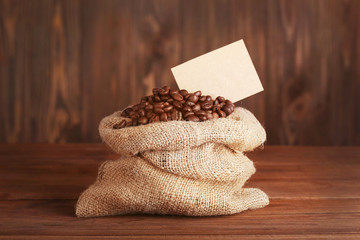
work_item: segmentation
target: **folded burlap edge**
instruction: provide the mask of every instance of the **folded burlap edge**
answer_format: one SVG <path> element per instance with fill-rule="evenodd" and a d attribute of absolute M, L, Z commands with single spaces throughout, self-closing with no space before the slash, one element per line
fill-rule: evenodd
<path fill-rule="evenodd" d="M 237 151 L 243 152 L 250 151 L 263 144 L 266 139 L 266 133 L 263 127 L 251 112 L 238 106 L 233 113 L 225 118 L 213 119 L 202 122 L 180 121 L 173 121 L 153 123 L 119 129 L 113 129 L 114 125 L 127 118 L 121 117 L 121 111 L 118 111 L 102 119 L 99 125 L 99 132 L 102 139 L 114 152 L 123 155 L 135 155 L 142 152 L 152 150 L 176 150 L 198 146 L 207 142 L 212 142 L 224 144 Z"/>

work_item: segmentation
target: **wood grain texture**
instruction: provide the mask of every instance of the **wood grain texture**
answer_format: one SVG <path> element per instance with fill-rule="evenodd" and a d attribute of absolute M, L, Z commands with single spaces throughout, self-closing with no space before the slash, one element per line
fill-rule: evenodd
<path fill-rule="evenodd" d="M 356 147 L 339 147 L 335 148 L 319 147 L 285 147 L 268 146 L 262 151 L 256 151 L 248 154 L 253 161 L 257 169 L 256 174 L 248 180 L 247 187 L 260 187 L 273 199 L 295 198 L 300 199 L 309 199 L 346 198 L 351 199 L 360 197 L 360 149 Z M 15 144 L 11 145 L 0 145 L 0 199 L 5 200 L 38 199 L 76 199 L 82 190 L 94 182 L 97 175 L 97 169 L 104 160 L 118 159 L 105 145 L 95 144 L 70 144 L 58 145 L 36 144 L 23 145 Z"/>
<path fill-rule="evenodd" d="M 89 0 L 0 0 L 0 143 L 56 142 L 100 142 L 97 127 L 101 118 L 128 105 L 136 103 L 142 96 L 150 93 L 152 87 L 166 85 L 176 87 L 170 68 L 185 61 L 240 39 L 244 39 L 255 66 L 266 90 L 237 104 L 253 111 L 268 132 L 268 144 L 311 145 L 360 145 L 360 112 L 357 105 L 360 100 L 360 2 L 356 0 L 268 0 L 196 0 L 192 1 L 172 0 L 107 0 L 103 1 Z"/>
<path fill-rule="evenodd" d="M 249 157 L 254 160 L 257 171 L 245 185 L 261 188 L 270 195 L 270 205 L 265 208 L 229 216 L 209 217 L 191 217 L 144 215 L 134 215 L 92 218 L 76 218 L 74 214 L 76 199 L 83 190 L 95 180 L 99 165 L 105 160 L 117 158 L 105 145 L 95 144 L 63 144 L 57 145 L 39 144 L 0 145 L 0 239 L 358 239 L 360 235 L 360 161 L 360 147 L 298 147 L 268 146 L 264 150 L 250 153 Z"/>

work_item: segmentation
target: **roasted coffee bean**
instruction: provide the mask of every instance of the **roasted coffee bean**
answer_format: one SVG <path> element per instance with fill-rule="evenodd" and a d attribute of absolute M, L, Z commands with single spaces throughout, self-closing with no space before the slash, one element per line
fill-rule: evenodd
<path fill-rule="evenodd" d="M 205 116 L 198 116 L 201 121 L 206 121 L 207 119 L 207 117 Z"/>
<path fill-rule="evenodd" d="M 153 115 L 157 115 L 151 111 L 150 111 L 146 113 L 146 116 L 149 120 Z"/>
<path fill-rule="evenodd" d="M 159 122 L 160 120 L 158 115 L 154 114 L 153 116 L 149 118 L 149 122 L 151 123 L 155 122 Z"/>
<path fill-rule="evenodd" d="M 171 90 L 170 88 L 169 94 L 171 95 L 175 94 L 179 94 L 179 91 L 177 90 Z"/>
<path fill-rule="evenodd" d="M 132 121 L 127 121 L 126 123 L 126 127 L 128 127 L 132 126 Z"/>
<path fill-rule="evenodd" d="M 154 105 L 154 108 L 163 108 L 165 103 L 163 102 L 157 102 L 159 103 L 154 103 L 153 107 Z"/>
<path fill-rule="evenodd" d="M 182 119 L 182 113 L 180 111 L 174 110 L 173 110 L 171 114 L 172 121 L 173 120 L 177 120 L 178 121 Z"/>
<path fill-rule="evenodd" d="M 168 121 L 168 118 L 166 113 L 162 113 L 160 116 L 160 120 L 163 121 Z"/>
<path fill-rule="evenodd" d="M 225 112 L 221 110 L 217 110 L 217 114 L 218 113 L 220 117 L 226 117 L 226 113 Z"/>
<path fill-rule="evenodd" d="M 206 114 L 206 118 L 209 120 L 214 118 L 212 112 L 207 112 Z"/>
<path fill-rule="evenodd" d="M 169 89 L 168 88 L 164 89 L 165 88 L 160 88 L 159 91 L 160 96 L 161 95 L 165 95 L 169 94 Z"/>
<path fill-rule="evenodd" d="M 133 120 L 132 118 L 132 126 L 137 126 L 138 124 L 138 118 L 134 118 Z"/>
<path fill-rule="evenodd" d="M 152 110 L 154 108 L 153 105 L 149 104 L 150 105 L 145 106 L 145 110 L 148 111 Z"/>
<path fill-rule="evenodd" d="M 187 105 L 191 107 L 192 107 L 196 104 L 195 103 L 191 101 L 187 101 L 186 104 Z"/>
<path fill-rule="evenodd" d="M 193 94 L 196 95 L 198 97 L 199 97 L 203 94 L 202 93 L 201 91 L 197 91 Z"/>
<path fill-rule="evenodd" d="M 130 112 L 134 111 L 133 110 L 132 108 L 127 108 L 123 111 L 122 112 L 121 116 L 125 117 L 129 116 Z"/>
<path fill-rule="evenodd" d="M 220 102 L 218 103 L 221 103 L 225 102 L 226 99 L 224 97 L 220 96 L 219 95 L 216 99 Z"/>
<path fill-rule="evenodd" d="M 186 105 L 182 108 L 183 112 L 187 112 L 192 111 L 192 108 L 190 106 Z"/>
<path fill-rule="evenodd" d="M 185 118 L 189 118 L 187 117 L 194 115 L 194 112 L 188 112 L 184 113 L 183 117 Z"/>
<path fill-rule="evenodd" d="M 155 95 L 153 99 L 154 102 L 161 102 L 161 99 L 159 95 Z"/>
<path fill-rule="evenodd" d="M 191 102 L 196 103 L 198 100 L 198 96 L 194 94 L 191 94 L 187 100 Z"/>
<path fill-rule="evenodd" d="M 143 125 L 148 123 L 148 119 L 147 118 L 143 116 L 144 117 L 140 117 L 138 121 L 139 123 L 139 124 Z"/>
<path fill-rule="evenodd" d="M 171 98 L 169 95 L 161 95 L 160 98 L 161 100 L 166 101 Z"/>
<path fill-rule="evenodd" d="M 233 104 L 230 100 L 226 100 L 225 103 L 226 105 L 230 105 L 235 107 L 234 102 Z"/>
<path fill-rule="evenodd" d="M 154 88 L 152 89 L 153 95 L 157 95 L 159 92 L 159 88 Z"/>
<path fill-rule="evenodd" d="M 138 112 L 140 116 L 140 117 L 144 117 L 146 113 L 144 109 L 140 109 Z"/>
<path fill-rule="evenodd" d="M 166 112 L 170 112 L 173 108 L 173 107 L 174 106 L 170 105 L 165 107 L 162 109 Z"/>
<path fill-rule="evenodd" d="M 173 106 L 179 110 L 181 110 L 183 108 L 183 104 L 179 103 L 181 102 L 175 101 L 173 102 Z"/>
<path fill-rule="evenodd" d="M 126 120 L 123 120 L 119 123 L 114 125 L 113 128 L 114 129 L 120 129 L 126 127 L 126 122 L 127 124 Z"/>
<path fill-rule="evenodd" d="M 197 116 L 205 116 L 206 114 L 207 113 L 203 110 L 201 110 L 193 113 Z"/>
<path fill-rule="evenodd" d="M 192 111 L 195 112 L 201 110 L 201 108 L 200 104 L 196 104 L 192 107 Z"/>
<path fill-rule="evenodd" d="M 115 129 L 119 129 L 125 127 L 135 126 L 164 121 L 176 120 L 199 121 L 204 121 L 216 118 L 229 116 L 235 109 L 235 106 L 231 101 L 219 96 L 214 101 L 210 95 L 202 96 L 200 90 L 193 93 L 189 93 L 185 90 L 172 90 L 168 85 L 161 88 L 152 88 L 153 95 L 142 97 L 139 103 L 125 109 L 121 114 L 122 117 L 130 118 L 112 126 Z"/>
<path fill-rule="evenodd" d="M 206 96 L 201 96 L 199 99 L 200 102 L 204 102 L 206 100 Z"/>
<path fill-rule="evenodd" d="M 188 91 L 183 89 L 181 90 L 180 91 L 179 93 L 183 96 L 183 97 L 188 94 Z"/>
<path fill-rule="evenodd" d="M 163 112 L 165 111 L 161 108 L 155 107 L 153 111 L 157 114 L 165 113 Z"/>
<path fill-rule="evenodd" d="M 181 94 L 175 93 L 176 94 L 172 94 L 171 96 L 174 100 L 179 101 L 183 100 L 183 96 Z"/>
<path fill-rule="evenodd" d="M 188 116 L 187 118 L 184 118 L 188 121 L 200 122 L 198 121 L 200 121 L 199 117 L 198 117 L 194 115 L 192 115 Z"/>
<path fill-rule="evenodd" d="M 226 115 L 227 115 L 231 114 L 233 111 L 232 107 L 230 105 L 226 105 L 224 106 L 220 109 L 226 113 Z"/>
<path fill-rule="evenodd" d="M 139 113 L 134 111 L 135 112 L 132 112 L 129 114 L 130 118 L 134 119 L 135 118 L 139 118 L 140 117 Z"/>
<path fill-rule="evenodd" d="M 212 108 L 213 106 L 213 102 L 211 101 L 206 101 L 201 103 L 201 108 L 205 110 L 208 110 Z"/>

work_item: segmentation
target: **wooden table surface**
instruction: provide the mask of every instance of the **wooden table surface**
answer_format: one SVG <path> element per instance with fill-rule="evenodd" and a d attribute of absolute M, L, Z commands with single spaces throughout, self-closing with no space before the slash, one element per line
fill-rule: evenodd
<path fill-rule="evenodd" d="M 0 145 L 0 239 L 165 239 L 360 239 L 360 147 L 293 147 L 265 146 L 265 150 L 248 153 L 257 168 L 255 175 L 248 181 L 247 186 L 258 187 L 265 191 L 270 197 L 270 205 L 265 208 L 229 216 L 213 217 L 189 217 L 138 215 L 95 218 L 77 218 L 74 214 L 74 206 L 80 193 L 95 180 L 98 167 L 104 160 L 117 158 L 102 144 L 69 144 L 63 145 L 27 144 L 25 145 Z"/>

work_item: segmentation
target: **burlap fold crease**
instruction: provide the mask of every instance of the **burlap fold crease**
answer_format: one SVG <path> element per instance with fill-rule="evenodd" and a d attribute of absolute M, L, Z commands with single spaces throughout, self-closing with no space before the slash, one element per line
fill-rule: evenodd
<path fill-rule="evenodd" d="M 100 136 L 107 145 L 121 156 L 118 160 L 105 162 L 101 165 L 96 182 L 80 195 L 76 208 L 76 214 L 80 217 L 88 217 L 137 213 L 201 216 L 224 215 L 237 213 L 249 209 L 256 209 L 266 206 L 269 202 L 267 195 L 259 189 L 242 187 L 255 171 L 254 163 L 243 153 L 250 151 L 263 144 L 266 138 L 265 130 L 251 112 L 242 108 L 236 108 L 234 112 L 226 118 L 215 119 L 202 122 L 174 121 L 155 123 L 139 126 L 120 129 L 113 129 L 113 125 L 122 121 L 121 112 L 117 112 L 103 119 L 99 126 Z"/>

